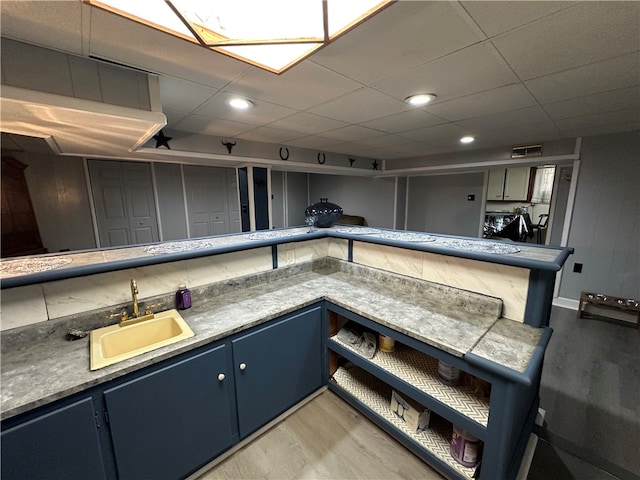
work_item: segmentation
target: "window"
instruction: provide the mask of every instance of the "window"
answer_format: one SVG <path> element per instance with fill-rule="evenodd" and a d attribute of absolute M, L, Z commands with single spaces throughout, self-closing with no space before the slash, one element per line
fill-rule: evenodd
<path fill-rule="evenodd" d="M 546 166 L 544 167 L 538 167 L 536 171 L 534 186 L 531 203 L 537 204 L 541 203 L 546 204 L 550 203 L 551 198 L 556 166 Z"/>

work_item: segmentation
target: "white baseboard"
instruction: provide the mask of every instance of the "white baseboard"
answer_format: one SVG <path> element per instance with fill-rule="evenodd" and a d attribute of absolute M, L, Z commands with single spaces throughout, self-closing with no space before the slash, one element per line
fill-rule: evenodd
<path fill-rule="evenodd" d="M 553 300 L 553 305 L 565 308 L 568 308 L 577 311 L 579 307 L 579 302 L 580 301 L 567 298 L 559 297 L 555 297 Z"/>

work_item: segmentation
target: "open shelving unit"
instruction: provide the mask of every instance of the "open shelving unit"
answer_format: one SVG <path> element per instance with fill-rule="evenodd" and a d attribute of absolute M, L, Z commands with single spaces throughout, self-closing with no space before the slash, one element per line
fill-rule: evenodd
<path fill-rule="evenodd" d="M 462 478 L 469 479 L 474 478 L 476 468 L 468 468 L 456 462 L 449 452 L 449 442 L 451 437 L 452 427 L 451 423 L 432 414 L 430 420 L 430 424 L 428 429 L 416 432 L 412 431 L 402 419 L 392 412 L 389 405 L 391 396 L 392 388 L 372 375 L 356 366 L 350 368 L 340 367 L 331 378 L 335 384 L 371 410 L 383 421 L 396 430 L 416 443 L 440 461 L 458 473 Z"/>
<path fill-rule="evenodd" d="M 539 377 L 533 377 L 530 383 L 519 383 L 503 373 L 501 366 L 481 368 L 475 363 L 421 342 L 395 330 L 337 306 L 328 305 L 328 321 L 327 356 L 329 388 L 373 421 L 447 478 L 462 480 L 470 479 L 491 480 L 499 478 L 507 480 L 515 478 L 537 412 Z M 355 347 L 341 340 L 336 334 L 350 320 L 364 330 L 389 336 L 395 340 L 394 352 L 384 352 L 378 349 L 372 358 L 368 358 Z M 430 427 L 424 431 L 413 432 L 390 408 L 391 390 L 431 410 Z M 465 430 L 484 443 L 478 467 L 468 468 L 460 464 L 450 453 L 449 446 L 454 425 Z M 460 384 L 455 386 L 444 383 L 438 375 L 438 359 L 461 370 Z"/>
<path fill-rule="evenodd" d="M 456 410 L 486 428 L 489 415 L 489 398 L 478 392 L 466 384 L 451 386 L 440 381 L 437 373 L 438 361 L 434 358 L 400 343 L 396 343 L 394 352 L 386 352 L 378 350 L 373 358 L 367 360 L 373 364 L 431 397 L 435 400 Z M 351 346 L 341 341 L 337 336 L 332 336 L 331 341 L 343 348 L 364 359 L 358 351 Z"/>

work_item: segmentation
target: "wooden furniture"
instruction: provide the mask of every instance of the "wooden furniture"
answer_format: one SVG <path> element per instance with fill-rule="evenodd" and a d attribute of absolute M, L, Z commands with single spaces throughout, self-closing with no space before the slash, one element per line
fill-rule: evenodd
<path fill-rule="evenodd" d="M 25 177 L 23 172 L 28 166 L 12 157 L 6 156 L 2 158 L 1 193 L 2 202 L 1 219 L 2 231 L 1 248 L 1 257 L 9 257 L 47 253 L 43 246 Z"/>
<path fill-rule="evenodd" d="M 621 311 L 637 313 L 637 325 L 640 330 L 640 301 L 636 300 L 588 292 L 583 291 L 580 296 L 579 307 L 577 313 L 577 318 L 582 318 L 584 310 L 587 304 L 590 304 Z"/>

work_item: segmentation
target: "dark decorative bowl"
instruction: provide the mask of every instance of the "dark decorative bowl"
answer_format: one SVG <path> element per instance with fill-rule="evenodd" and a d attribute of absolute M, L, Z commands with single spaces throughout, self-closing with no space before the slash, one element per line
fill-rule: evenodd
<path fill-rule="evenodd" d="M 321 198 L 320 202 L 312 204 L 306 208 L 305 212 L 307 224 L 320 228 L 327 228 L 333 225 L 343 213 L 343 209 L 338 205 L 328 202 L 328 198 Z"/>

